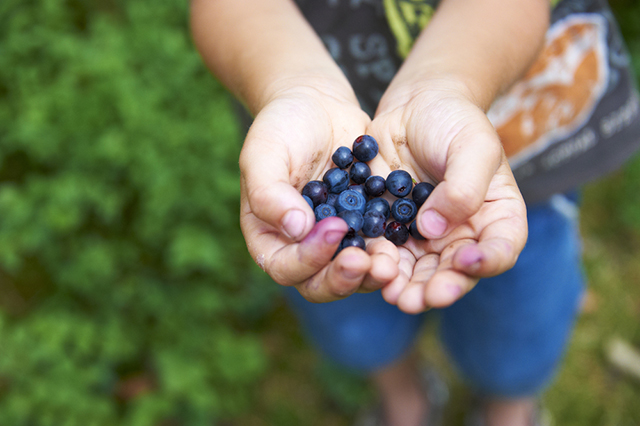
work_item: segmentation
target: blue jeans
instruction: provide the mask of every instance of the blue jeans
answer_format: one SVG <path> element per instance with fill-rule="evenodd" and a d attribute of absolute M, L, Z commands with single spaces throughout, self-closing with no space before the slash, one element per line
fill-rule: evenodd
<path fill-rule="evenodd" d="M 571 197 L 556 195 L 547 202 L 528 208 L 529 239 L 514 268 L 496 277 L 481 280 L 472 291 L 451 306 L 440 310 L 441 339 L 454 364 L 470 385 L 480 394 L 507 397 L 533 396 L 550 383 L 565 349 L 578 309 L 583 284 L 579 233 L 577 227 L 577 208 Z M 425 315 L 409 315 L 386 303 L 378 292 L 353 295 L 343 300 L 324 304 L 314 304 L 306 301 L 293 289 L 287 289 L 287 297 L 314 345 L 329 358 L 350 369 L 368 372 L 381 368 L 397 360 L 410 350 L 420 331 Z"/>

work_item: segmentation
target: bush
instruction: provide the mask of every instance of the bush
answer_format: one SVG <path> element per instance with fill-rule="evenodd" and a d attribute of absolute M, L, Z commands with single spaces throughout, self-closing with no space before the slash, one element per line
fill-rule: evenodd
<path fill-rule="evenodd" d="M 187 4 L 181 1 L 146 2 L 141 0 L 3 0 L 0 4 L 0 344 L 0 424 L 16 426 L 128 425 L 135 426 L 169 424 L 206 425 L 244 410 L 251 401 L 251 388 L 264 371 L 266 359 L 257 336 L 247 331 L 247 319 L 255 319 L 268 308 L 272 289 L 257 275 L 244 246 L 238 223 L 240 133 L 227 95 L 206 70 L 190 41 L 187 23 Z"/>

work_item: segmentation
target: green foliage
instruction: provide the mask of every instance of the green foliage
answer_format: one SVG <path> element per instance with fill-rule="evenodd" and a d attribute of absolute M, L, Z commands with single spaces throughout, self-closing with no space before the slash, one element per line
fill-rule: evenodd
<path fill-rule="evenodd" d="M 169 420 L 184 425 L 208 425 L 246 410 L 251 400 L 251 388 L 265 371 L 266 358 L 258 337 L 247 330 L 246 312 L 254 319 L 268 310 L 273 290 L 261 280 L 246 252 L 238 224 L 239 180 L 237 161 L 241 140 L 231 102 L 219 84 L 209 75 L 189 38 L 187 1 L 150 2 L 139 0 L 2 0 L 0 10 L 0 424 L 16 426 L 158 425 Z M 129 377 L 142 377 L 142 391 L 133 391 Z"/>

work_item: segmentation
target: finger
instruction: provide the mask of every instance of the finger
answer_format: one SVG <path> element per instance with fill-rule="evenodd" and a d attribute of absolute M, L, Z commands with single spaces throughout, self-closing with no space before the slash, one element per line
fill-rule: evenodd
<path fill-rule="evenodd" d="M 440 262 L 440 256 L 436 254 L 427 254 L 420 258 L 416 264 L 411 279 L 407 284 L 398 299 L 398 307 L 404 312 L 413 314 L 425 311 L 432 307 L 426 304 L 425 293 L 426 285 L 435 273 Z"/>
<path fill-rule="evenodd" d="M 358 290 L 361 284 L 371 267 L 371 257 L 364 251 L 358 248 L 350 247 L 341 251 L 332 262 L 303 284 L 296 286 L 301 295 L 309 301 L 316 303 L 323 303 L 342 299 L 352 294 Z"/>
<path fill-rule="evenodd" d="M 478 278 L 473 277 L 452 269 L 447 268 L 443 269 L 438 269 L 426 286 L 424 296 L 426 305 L 436 308 L 443 308 L 451 305 L 462 297 L 473 288 L 478 281 Z"/>
<path fill-rule="evenodd" d="M 453 258 L 455 253 L 460 247 L 472 243 L 472 240 L 460 240 L 453 243 L 444 250 L 440 256 L 439 263 L 434 274 L 430 277 L 425 286 L 424 299 L 426 305 L 436 308 L 442 308 L 451 305 L 474 287 L 478 280 L 478 277 L 473 277 L 455 269 L 453 265 Z"/>
<path fill-rule="evenodd" d="M 447 162 L 443 180 L 439 183 L 420 210 L 418 218 L 418 227 L 422 235 L 428 238 L 439 238 L 446 235 L 457 225 L 465 221 L 479 210 L 484 201 L 490 184 L 501 162 L 504 155 L 498 139 L 492 127 L 474 132 L 466 131 L 460 132 L 449 147 Z"/>
<path fill-rule="evenodd" d="M 371 256 L 371 260 L 372 264 L 371 269 L 360 287 L 359 292 L 369 292 L 377 290 L 388 284 L 397 277 L 400 271 L 399 267 L 400 257 L 397 247 L 389 241 L 376 239 L 371 241 L 367 247 L 367 251 Z"/>
<path fill-rule="evenodd" d="M 398 249 L 400 259 L 398 264 L 399 270 L 398 275 L 391 282 L 381 289 L 382 297 L 390 304 L 396 305 L 400 295 L 408 283 L 413 273 L 414 266 L 416 263 L 416 259 L 410 251 L 403 248 Z"/>
<path fill-rule="evenodd" d="M 266 249 L 263 262 L 265 271 L 278 283 L 284 285 L 294 285 L 305 281 L 316 274 L 330 263 L 342 239 L 348 230 L 348 226 L 344 220 L 336 217 L 329 217 L 317 223 L 310 233 L 299 243 L 289 243 L 279 238 L 274 238 L 273 234 L 260 235 L 253 245 Z M 360 265 L 355 263 L 353 268 L 357 269 Z M 275 252 L 268 252 L 275 248 Z"/>
<path fill-rule="evenodd" d="M 471 276 L 480 277 L 489 277 L 498 275 L 510 269 L 515 265 L 516 261 L 526 242 L 527 232 L 526 215 L 515 216 L 496 221 L 485 228 L 479 237 L 479 242 L 465 245 L 458 248 L 453 257 L 453 268 Z"/>
<path fill-rule="evenodd" d="M 293 186 L 290 180 L 290 167 L 286 152 L 271 149 L 268 153 L 265 145 L 254 141 L 247 142 L 240 155 L 240 167 L 242 175 L 242 186 L 251 210 L 256 217 L 277 229 L 290 240 L 299 241 L 314 227 L 315 219 L 312 209 L 302 197 L 301 193 Z"/>

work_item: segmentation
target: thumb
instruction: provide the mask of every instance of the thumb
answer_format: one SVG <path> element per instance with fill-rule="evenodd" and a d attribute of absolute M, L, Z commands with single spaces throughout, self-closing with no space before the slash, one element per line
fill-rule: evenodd
<path fill-rule="evenodd" d="M 418 220 L 418 227 L 421 234 L 428 238 L 440 238 L 446 235 L 454 228 L 471 217 L 482 207 L 489 187 L 504 157 L 504 153 L 497 136 L 492 129 L 482 132 L 472 132 L 461 133 L 457 136 L 449 147 L 444 178 L 436 187 L 419 211 Z"/>
<path fill-rule="evenodd" d="M 295 187 L 291 186 L 288 162 L 280 153 L 264 152 L 262 148 L 249 150 L 243 149 L 240 158 L 240 167 L 242 178 L 241 190 L 246 198 L 252 213 L 259 219 L 277 229 L 288 238 L 294 241 L 299 241 L 310 232 L 315 223 L 315 217 L 312 209 Z"/>

